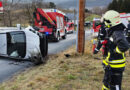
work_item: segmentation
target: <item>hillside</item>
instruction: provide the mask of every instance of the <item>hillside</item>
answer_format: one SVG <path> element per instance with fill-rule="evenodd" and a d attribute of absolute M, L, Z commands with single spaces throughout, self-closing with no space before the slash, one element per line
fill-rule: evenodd
<path fill-rule="evenodd" d="M 97 55 L 93 56 L 91 53 L 91 43 L 90 41 L 86 41 L 86 46 L 85 53 L 86 54 L 82 55 L 75 53 L 75 46 L 73 46 L 67 50 L 63 52 L 56 55 L 50 56 L 49 55 L 49 59 L 46 63 L 46 64 L 34 67 L 31 68 L 26 71 L 25 72 L 15 76 L 14 78 L 0 85 L 0 90 L 101 90 L 103 74 L 103 69 L 101 64 L 102 62 L 101 52 Z M 127 64 L 123 79 L 123 89 L 121 90 L 130 90 L 130 85 L 129 87 L 130 79 L 130 61 L 127 62 Z M 68 57 L 64 56 L 67 54 L 71 55 Z M 130 57 L 127 57 L 127 60 L 129 60 L 130 58 Z M 93 59 L 96 58 L 98 59 Z"/>

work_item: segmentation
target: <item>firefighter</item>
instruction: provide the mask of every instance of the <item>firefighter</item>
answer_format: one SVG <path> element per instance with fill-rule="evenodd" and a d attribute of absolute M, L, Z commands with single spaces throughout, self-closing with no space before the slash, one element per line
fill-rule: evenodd
<path fill-rule="evenodd" d="M 127 26 L 126 33 L 126 37 L 128 42 L 130 43 L 130 17 L 128 17 L 128 22 L 129 22 Z"/>
<path fill-rule="evenodd" d="M 121 84 L 122 80 L 123 72 L 125 68 L 125 61 L 126 63 L 124 52 L 126 52 L 129 48 L 128 42 L 127 41 L 124 35 L 124 31 L 125 27 L 122 23 L 120 19 L 120 14 L 117 12 L 113 10 L 108 10 L 110 11 L 107 11 L 103 17 L 103 20 L 105 24 L 105 27 L 109 28 L 106 31 L 105 42 L 107 50 L 107 54 L 105 59 L 103 61 L 103 67 L 105 72 L 104 77 L 102 90 L 121 90 Z"/>
<path fill-rule="evenodd" d="M 98 43 L 96 47 L 93 52 L 93 54 L 97 54 L 100 50 L 101 47 L 103 47 L 102 51 L 103 49 L 103 57 L 107 56 L 106 55 L 105 52 L 106 54 L 105 50 L 106 52 L 105 47 L 105 42 L 104 44 L 106 35 L 106 30 L 105 25 L 103 21 L 103 18 L 101 18 L 100 22 L 101 20 L 101 28 L 99 29 L 98 38 L 97 36 L 98 42 Z"/>

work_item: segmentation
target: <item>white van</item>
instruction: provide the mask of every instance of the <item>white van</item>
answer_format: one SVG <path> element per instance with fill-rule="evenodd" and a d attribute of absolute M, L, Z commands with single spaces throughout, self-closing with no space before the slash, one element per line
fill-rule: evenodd
<path fill-rule="evenodd" d="M 23 29 L 20 30 L 16 28 L 0 28 L 0 56 L 5 57 L 7 57 L 15 59 L 24 59 L 33 61 L 35 64 L 39 64 L 42 63 L 42 62 L 47 55 L 48 49 L 48 44 L 47 40 L 46 35 L 41 34 L 35 31 L 34 28 L 30 27 Z"/>

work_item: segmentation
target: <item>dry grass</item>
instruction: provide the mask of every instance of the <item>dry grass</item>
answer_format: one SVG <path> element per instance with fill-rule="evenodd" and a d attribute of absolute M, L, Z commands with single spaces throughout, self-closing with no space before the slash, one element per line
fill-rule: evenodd
<path fill-rule="evenodd" d="M 19 75 L 14 77 L 13 79 L 6 82 L 0 85 L 0 90 L 101 90 L 103 74 L 104 73 L 102 67 L 101 62 L 102 64 L 102 58 L 100 54 L 96 56 L 93 56 L 91 53 L 91 44 L 90 42 L 86 42 L 86 46 L 85 53 L 86 54 L 82 55 L 75 53 L 75 46 L 74 46 L 67 50 L 57 55 L 51 56 L 50 57 L 47 63 L 44 65 L 37 66 L 30 69 L 24 72 Z M 126 70 L 124 74 L 123 83 L 123 90 L 130 90 L 130 85 L 129 87 L 130 79 L 130 61 L 127 62 Z M 64 53 L 65 54 L 70 54 L 70 56 L 69 57 L 65 57 Z M 99 57 L 101 60 L 94 59 L 94 57 Z M 129 57 L 128 59 L 130 59 Z"/>

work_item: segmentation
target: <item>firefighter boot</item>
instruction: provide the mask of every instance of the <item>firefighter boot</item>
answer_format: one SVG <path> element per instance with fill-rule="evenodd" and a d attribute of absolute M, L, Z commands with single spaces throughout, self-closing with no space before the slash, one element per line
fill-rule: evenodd
<path fill-rule="evenodd" d="M 114 85 L 116 86 L 111 85 L 110 89 L 111 87 L 111 90 L 121 90 L 121 86 L 119 85 Z"/>

